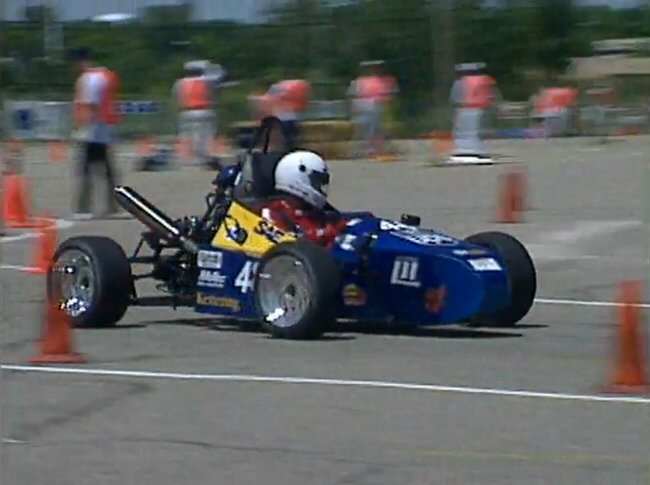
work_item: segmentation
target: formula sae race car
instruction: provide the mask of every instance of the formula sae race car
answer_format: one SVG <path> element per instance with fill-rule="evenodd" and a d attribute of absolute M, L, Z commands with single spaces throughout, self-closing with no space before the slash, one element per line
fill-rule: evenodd
<path fill-rule="evenodd" d="M 329 249 L 303 239 L 299 231 L 285 232 L 249 208 L 250 201 L 273 196 L 273 172 L 282 154 L 268 150 L 274 120 L 264 120 L 253 142 L 236 164 L 221 168 L 214 182 L 215 189 L 208 194 L 205 215 L 172 220 L 131 188 L 122 185 L 114 190 L 118 202 L 148 228 L 131 257 L 111 238 L 96 236 L 78 236 L 67 239 L 58 247 L 47 279 L 49 300 L 63 307 L 76 327 L 115 326 L 130 306 L 147 305 L 191 306 L 197 312 L 241 322 L 258 321 L 272 336 L 293 339 L 314 338 L 329 330 L 337 319 L 391 323 L 401 327 L 455 324 L 513 326 L 530 311 L 536 292 L 536 270 L 526 248 L 512 236 L 498 232 L 483 232 L 461 240 L 434 230 L 419 228 L 419 217 L 404 214 L 399 222 L 385 219 L 366 212 L 337 213 L 347 221 L 347 226 Z M 156 297 L 140 297 L 135 284 L 143 278 L 155 279 L 162 294 Z M 150 270 L 137 275 L 134 267 L 146 264 Z M 145 244 L 152 253 L 140 255 Z M 262 149 L 253 149 L 262 140 Z"/>

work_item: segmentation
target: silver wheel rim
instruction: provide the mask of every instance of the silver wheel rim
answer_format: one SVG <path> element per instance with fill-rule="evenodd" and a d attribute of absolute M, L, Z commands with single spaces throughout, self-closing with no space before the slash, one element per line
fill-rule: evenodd
<path fill-rule="evenodd" d="M 270 259 L 264 266 L 258 276 L 257 299 L 265 322 L 281 328 L 286 328 L 296 325 L 310 310 L 312 286 L 304 264 L 293 256 L 282 255 Z"/>
<path fill-rule="evenodd" d="M 96 288 L 96 280 L 90 257 L 82 251 L 75 249 L 69 249 L 63 251 L 58 258 L 52 270 L 52 296 L 71 317 L 79 317 L 89 310 L 92 304 Z"/>

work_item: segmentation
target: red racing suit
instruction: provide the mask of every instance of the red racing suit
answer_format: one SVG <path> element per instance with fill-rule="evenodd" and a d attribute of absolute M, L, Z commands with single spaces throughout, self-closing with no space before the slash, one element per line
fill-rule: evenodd
<path fill-rule="evenodd" d="M 302 201 L 289 195 L 255 204 L 255 209 L 266 219 L 270 220 L 281 229 L 287 231 L 296 231 L 296 226 L 306 239 L 325 247 L 329 247 L 343 230 L 348 222 L 336 213 L 321 210 L 308 206 Z"/>

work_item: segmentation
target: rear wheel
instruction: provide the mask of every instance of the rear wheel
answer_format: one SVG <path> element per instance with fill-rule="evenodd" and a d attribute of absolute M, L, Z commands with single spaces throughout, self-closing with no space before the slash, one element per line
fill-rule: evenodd
<path fill-rule="evenodd" d="M 511 327 L 516 325 L 528 313 L 534 302 L 537 286 L 536 272 L 533 261 L 525 247 L 513 236 L 499 232 L 486 232 L 476 234 L 466 238 L 466 242 L 487 247 L 500 255 L 504 261 L 508 275 L 511 291 L 511 299 L 509 305 L 498 312 L 490 315 L 482 315 L 473 319 L 471 323 L 478 326 Z"/>
<path fill-rule="evenodd" d="M 278 245 L 270 250 L 262 259 L 255 286 L 255 302 L 264 326 L 274 337 L 290 339 L 309 339 L 318 337 L 335 321 L 337 298 L 340 287 L 340 274 L 338 268 L 326 249 L 306 241 L 297 241 Z"/>
<path fill-rule="evenodd" d="M 105 327 L 114 326 L 124 315 L 129 305 L 133 279 L 127 257 L 121 247 L 110 238 L 94 236 L 81 236 L 71 238 L 63 242 L 55 252 L 53 265 L 47 276 L 48 299 L 52 302 L 61 303 L 76 327 Z"/>

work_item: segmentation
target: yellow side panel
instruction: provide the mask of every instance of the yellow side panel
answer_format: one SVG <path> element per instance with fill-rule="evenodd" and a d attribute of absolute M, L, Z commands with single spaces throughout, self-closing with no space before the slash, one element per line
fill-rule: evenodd
<path fill-rule="evenodd" d="M 211 243 L 212 247 L 243 252 L 255 256 L 261 256 L 277 244 L 297 240 L 297 235 L 280 230 L 274 224 L 252 212 L 237 202 L 233 202 L 230 207 L 225 218 Z"/>

